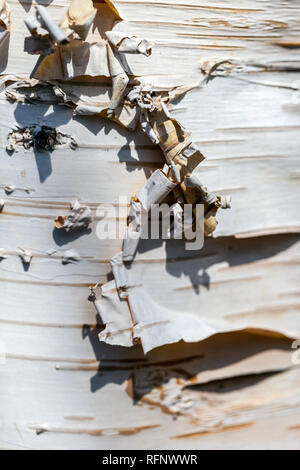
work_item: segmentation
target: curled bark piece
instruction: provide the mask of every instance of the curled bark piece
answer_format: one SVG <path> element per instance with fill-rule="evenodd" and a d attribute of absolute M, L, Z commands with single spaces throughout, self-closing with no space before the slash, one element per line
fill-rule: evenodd
<path fill-rule="evenodd" d="M 1 76 L 0 81 L 0 93 L 4 92 L 6 97 L 9 102 L 26 102 L 31 103 L 36 100 L 39 101 L 45 101 L 53 103 L 53 100 L 48 98 L 53 97 L 53 93 L 51 89 L 45 84 L 41 84 L 38 80 L 26 78 L 22 78 L 22 79 L 15 75 L 10 74 Z"/>
<path fill-rule="evenodd" d="M 122 72 L 131 73 L 125 59 L 124 54 L 119 54 L 117 50 L 110 45 L 108 40 L 103 37 L 103 28 L 111 30 L 121 18 L 116 9 L 109 1 L 98 3 L 95 10 L 90 0 L 79 1 L 73 0 L 70 6 L 69 11 L 65 14 L 60 23 L 61 29 L 69 42 L 65 45 L 55 42 L 49 34 L 41 36 L 44 40 L 49 37 L 54 47 L 54 54 L 42 54 L 31 75 L 42 81 L 57 80 L 69 80 L 77 76 L 110 77 L 115 76 Z M 97 26 L 93 32 L 90 42 L 89 37 L 85 38 L 94 20 Z M 113 58 L 111 62 L 109 49 L 114 49 Z M 99 23 L 103 20 L 103 24 L 98 28 Z M 46 52 L 51 52 L 49 48 Z M 113 73 L 110 72 L 113 67 Z"/>
<path fill-rule="evenodd" d="M 135 130 L 139 121 L 143 130 L 156 145 L 160 142 L 154 132 L 149 120 L 147 111 L 153 111 L 159 106 L 162 98 L 158 91 L 154 92 L 152 84 L 145 81 L 131 89 L 126 96 L 113 111 L 113 114 L 109 118 L 131 130 Z M 59 101 L 72 108 L 75 115 L 98 115 L 104 118 L 108 118 L 107 111 L 110 100 L 106 89 L 103 95 L 104 88 L 100 83 L 98 87 L 95 83 L 85 82 L 72 83 L 62 82 L 53 84 L 53 91 Z M 105 47 L 105 59 L 102 55 L 104 49 L 97 44 L 88 45 L 88 50 L 82 52 L 82 47 L 73 47 L 74 42 L 80 44 L 80 41 L 71 41 L 70 45 L 66 48 L 62 48 L 60 52 L 61 57 L 64 57 L 64 79 L 68 79 L 72 78 L 78 74 L 88 74 L 93 76 L 99 74 L 99 69 L 104 76 L 111 77 L 111 72 L 108 67 L 107 52 Z M 191 143 L 183 152 L 184 158 L 188 158 L 199 150 L 195 144 Z M 111 70 L 118 74 L 124 72 L 115 56 L 111 53 L 113 57 L 114 66 Z M 79 66 L 82 59 L 85 54 L 90 56 L 90 60 L 85 69 Z M 17 99 L 12 94 L 14 90 L 11 90 L 10 96 L 13 100 Z M 164 99 L 169 100 L 170 91 Z M 31 80 L 34 87 L 34 82 L 39 83 L 37 80 Z M 129 70 L 124 70 L 128 74 Z M 75 54 L 75 50 L 79 49 Z"/>
<path fill-rule="evenodd" d="M 126 230 L 123 242 L 123 261 L 125 262 L 129 262 L 133 261 L 139 243 L 140 237 L 141 235 L 139 231 L 133 231 L 129 226 Z"/>
<path fill-rule="evenodd" d="M 17 190 L 19 191 L 23 191 L 29 194 L 34 191 L 35 191 L 35 189 L 27 187 L 17 187 L 12 184 L 0 184 L 0 188 L 4 189 L 4 191 L 8 194 L 10 194 Z"/>
<path fill-rule="evenodd" d="M 183 150 L 182 155 L 184 157 L 187 159 L 191 158 L 194 154 L 199 153 L 201 153 L 197 145 L 193 142 L 192 142 Z M 204 160 L 204 157 L 203 158 Z"/>
<path fill-rule="evenodd" d="M 133 54 L 137 53 L 142 54 L 146 56 L 150 56 L 152 52 L 153 43 L 145 39 L 139 38 L 133 35 L 129 36 L 125 33 L 118 31 L 107 31 L 106 36 L 111 45 L 120 53 L 126 53 Z"/>
<path fill-rule="evenodd" d="M 64 228 L 67 232 L 75 230 L 83 229 L 87 229 L 92 221 L 91 209 L 87 206 L 81 205 L 79 201 L 75 200 L 71 205 L 71 212 L 66 216 L 59 216 L 55 219 L 54 223 L 57 229 Z"/>
<path fill-rule="evenodd" d="M 97 9 L 93 5 L 92 0 L 71 0 L 71 2 L 67 12 L 60 22 L 60 26 L 65 33 L 69 34 L 73 31 L 81 38 L 79 39 L 85 40 L 87 36 L 92 23 L 94 20 L 97 13 Z"/>
<path fill-rule="evenodd" d="M 29 265 L 33 256 L 33 255 L 31 251 L 21 247 L 19 247 L 19 255 L 22 260 L 22 262 Z"/>
<path fill-rule="evenodd" d="M 0 27 L 1 27 L 7 30 L 10 30 L 11 22 L 11 14 L 8 2 L 5 0 L 0 0 Z"/>
<path fill-rule="evenodd" d="M 0 199 L 0 212 L 3 210 L 5 203 L 4 199 Z"/>
<path fill-rule="evenodd" d="M 122 73 L 117 75 L 112 78 L 112 94 L 110 102 L 108 106 L 108 116 L 110 116 L 114 110 L 118 107 L 125 93 L 126 88 L 129 81 L 129 79 L 125 72 Z"/>
<path fill-rule="evenodd" d="M 217 196 L 209 191 L 203 184 L 197 174 L 193 173 L 190 175 L 184 177 L 184 182 L 186 189 L 186 193 L 188 200 L 192 203 L 196 203 L 202 200 L 205 205 L 204 228 L 204 232 L 205 236 L 207 236 L 214 232 L 216 228 L 218 223 L 216 219 L 216 215 L 218 208 L 224 208 L 222 209 L 230 208 L 230 204 L 231 198 L 227 196 Z"/>
<path fill-rule="evenodd" d="M 76 115 L 94 115 L 96 114 L 104 118 L 107 118 L 107 111 L 110 101 L 107 88 L 100 85 L 97 90 L 96 85 L 84 82 L 76 84 L 60 83 L 58 86 L 57 82 L 53 87 L 53 90 L 57 98 L 64 104 L 73 108 L 73 113 Z M 116 108 L 112 117 L 114 121 L 131 130 L 135 130 L 139 117 L 140 112 L 139 108 L 126 101 Z M 93 94 L 90 93 L 91 88 L 93 88 Z M 103 98 L 103 91 L 105 91 L 105 94 Z"/>
<path fill-rule="evenodd" d="M 168 179 L 168 177 L 160 170 L 155 170 L 152 174 L 143 187 L 137 194 L 136 198 L 132 199 L 131 202 L 128 218 L 128 225 L 124 239 L 123 246 L 123 261 L 132 261 L 136 252 L 140 237 L 141 237 L 143 224 L 146 223 L 147 215 L 153 204 L 158 204 L 175 188 L 176 184 Z"/>
<path fill-rule="evenodd" d="M 174 181 L 178 183 L 178 184 L 181 183 L 181 179 L 180 170 L 178 166 L 171 160 L 170 163 L 170 167 L 173 175 Z"/>
<path fill-rule="evenodd" d="M 108 107 L 108 118 L 112 115 L 114 110 L 117 108 L 125 94 L 125 92 L 129 79 L 126 73 L 126 68 L 123 63 L 122 58 L 117 52 L 113 50 L 108 43 L 107 48 L 108 62 L 110 75 L 112 78 L 112 95 Z"/>
<path fill-rule="evenodd" d="M 204 232 L 205 236 L 208 236 L 214 232 L 218 224 L 218 222 L 215 216 L 216 214 L 217 209 L 215 208 L 214 208 L 209 211 L 209 212 L 205 214 L 204 221 Z"/>
<path fill-rule="evenodd" d="M 9 6 L 7 1 L 5 0 L 0 0 L 0 49 L 4 43 L 8 44 L 6 41 L 9 35 L 11 28 L 11 15 Z M 2 51 L 3 56 L 7 53 L 8 45 L 6 47 L 6 52 Z"/>
<path fill-rule="evenodd" d="M 169 233 L 170 238 L 171 234 L 175 239 L 177 236 L 182 236 L 184 226 L 186 231 L 187 227 L 186 219 L 184 223 L 183 221 L 183 217 L 184 213 L 183 208 L 179 202 L 175 202 L 170 208 L 170 210 L 173 215 L 173 224 L 170 228 Z M 192 227 L 192 223 L 191 221 L 191 225 Z"/>
<path fill-rule="evenodd" d="M 195 315 L 188 313 L 177 312 L 164 307 L 156 303 L 147 291 L 142 287 L 136 287 L 129 292 L 128 301 L 134 325 L 134 336 L 140 339 L 145 354 L 155 348 L 163 345 L 177 342 L 181 340 L 188 342 L 194 342 L 203 340 L 203 339 L 216 333 L 216 329 L 199 318 Z"/>
<path fill-rule="evenodd" d="M 7 250 L 3 248 L 0 248 L 0 260 L 7 258 L 8 254 L 7 256 Z"/>

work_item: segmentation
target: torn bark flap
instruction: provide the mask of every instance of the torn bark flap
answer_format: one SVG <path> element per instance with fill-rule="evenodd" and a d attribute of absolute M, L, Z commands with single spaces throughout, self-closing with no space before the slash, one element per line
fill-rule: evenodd
<path fill-rule="evenodd" d="M 6 150 L 9 152 L 14 152 L 23 147 L 26 150 L 34 149 L 40 152 L 51 152 L 57 148 L 65 147 L 66 148 L 76 149 L 77 144 L 73 137 L 63 133 L 52 127 L 36 125 L 24 128 L 19 128 L 10 132 L 7 137 L 7 141 Z"/>
<path fill-rule="evenodd" d="M 143 219 L 143 215 L 144 211 L 141 203 L 132 199 L 130 202 L 130 207 L 128 215 L 128 226 L 126 230 L 124 239 L 123 244 L 123 261 L 130 261 L 132 260 L 137 248 L 141 234 L 141 228 Z M 146 214 L 147 218 L 149 216 Z"/>

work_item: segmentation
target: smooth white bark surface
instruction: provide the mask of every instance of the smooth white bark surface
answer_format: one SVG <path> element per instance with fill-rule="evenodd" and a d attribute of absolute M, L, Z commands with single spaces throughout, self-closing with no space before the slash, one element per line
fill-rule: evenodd
<path fill-rule="evenodd" d="M 151 56 L 129 55 L 128 62 L 134 73 L 164 89 L 183 84 L 200 84 L 170 107 L 170 112 L 189 130 L 206 159 L 199 167 L 200 178 L 214 193 L 232 195 L 232 209 L 218 212 L 219 223 L 214 238 L 208 239 L 200 252 L 185 252 L 181 242 L 141 242 L 133 268 L 142 284 L 161 307 L 180 312 L 189 311 L 199 319 L 208 318 L 210 322 L 225 322 L 240 331 L 216 335 L 197 343 L 178 343 L 155 349 L 145 356 L 139 344 L 131 348 L 114 346 L 99 342 L 98 335 L 103 329 L 93 304 L 87 301 L 90 285 L 111 279 L 110 258 L 121 249 L 122 240 L 98 240 L 96 232 L 101 216 L 96 212 L 109 203 L 118 204 L 120 194 L 129 198 L 139 191 L 154 169 L 162 168 L 164 161 L 160 150 L 139 130 L 131 132 L 96 116 L 72 116 L 72 108 L 59 105 L 50 85 L 38 89 L 39 102 L 8 102 L 3 91 L 0 96 L 0 196 L 5 202 L 0 218 L 0 246 L 7 256 L 0 262 L 0 340 L 6 350 L 6 363 L 0 365 L 0 448 L 132 449 L 136 448 L 299 448 L 299 369 L 292 364 L 292 340 L 299 337 L 299 193 L 300 106 L 299 101 L 299 2 L 263 1 L 182 2 L 121 0 L 114 3 L 126 21 L 120 29 L 155 42 Z M 78 145 L 78 149 L 58 148 L 48 155 L 21 150 L 10 156 L 5 150 L 7 134 L 13 129 L 34 124 L 52 126 L 73 137 Z M 28 35 L 23 20 L 34 9 L 31 1 L 10 1 L 12 23 L 7 60 L 1 61 L 1 73 L 29 77 L 37 58 L 22 52 L 24 36 Z M 69 212 L 69 204 L 77 198 L 91 208 L 94 219 L 90 230 L 76 234 L 55 230 L 53 219 Z M 101 88 L 92 83 L 86 90 L 90 100 L 108 105 L 111 85 L 101 80 Z M 45 5 L 58 22 L 70 3 L 65 0 L 37 2 Z M 206 85 L 201 70 L 209 70 L 215 59 L 230 59 L 236 63 L 220 66 Z M 34 253 L 29 267 L 23 264 L 19 256 L 20 246 Z M 68 249 L 76 250 L 81 259 L 71 263 L 62 263 Z M 12 184 L 16 189 L 8 194 L 3 188 Z M 119 217 L 125 226 L 127 210 Z M 249 325 L 257 330 L 244 332 Z"/>

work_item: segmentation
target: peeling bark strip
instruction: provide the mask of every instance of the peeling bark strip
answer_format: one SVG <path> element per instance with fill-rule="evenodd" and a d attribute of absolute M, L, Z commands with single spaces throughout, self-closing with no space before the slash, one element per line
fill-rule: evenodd
<path fill-rule="evenodd" d="M 129 80 L 128 75 L 132 73 L 126 61 L 124 54 L 140 54 L 150 56 L 152 48 L 152 43 L 144 39 L 118 31 L 105 31 L 106 40 L 100 33 L 97 42 L 89 42 L 88 32 L 92 24 L 96 24 L 96 17 L 99 12 L 104 13 L 106 23 L 112 27 L 121 20 L 111 3 L 101 4 L 99 10 L 93 7 L 93 0 L 87 0 L 84 6 L 77 0 L 72 0 L 68 11 L 62 19 L 59 26 L 53 21 L 45 7 L 37 6 L 35 19 L 26 19 L 25 22 L 32 36 L 25 39 L 24 50 L 32 54 L 40 54 L 40 58 L 30 76 L 43 80 L 69 79 L 80 76 L 103 76 L 110 77 L 112 81 L 112 95 L 106 111 L 108 117 L 113 116 L 123 97 Z M 48 34 L 42 36 L 37 33 L 38 25 L 47 30 Z"/>
<path fill-rule="evenodd" d="M 81 229 L 87 229 L 93 220 L 91 215 L 91 211 L 89 207 L 84 205 L 81 205 L 79 201 L 76 200 L 70 204 L 71 211 L 68 215 L 64 216 L 57 216 L 54 222 L 57 229 L 64 228 L 66 232 Z"/>
<path fill-rule="evenodd" d="M 256 414 L 256 409 L 260 409 L 263 415 L 269 414 L 278 409 L 282 400 L 282 411 L 289 407 L 290 395 L 282 396 L 280 392 L 280 384 L 283 377 L 292 377 L 293 398 L 298 407 L 300 401 L 295 397 L 296 390 L 295 386 L 299 381 L 299 370 L 274 372 L 230 377 L 222 380 L 218 380 L 199 385 L 196 380 L 185 378 L 176 379 L 176 373 L 170 374 L 162 369 L 154 369 L 135 374 L 132 387 L 126 391 L 133 393 L 135 400 L 143 405 L 149 404 L 161 408 L 164 412 L 172 415 L 192 417 L 196 430 L 191 433 L 172 435 L 172 438 L 183 438 L 196 437 L 202 435 L 227 431 L 237 428 L 254 424 L 253 418 Z M 265 392 L 266 385 L 272 386 L 272 393 L 268 396 Z M 192 385 L 186 385 L 189 381 Z"/>
<path fill-rule="evenodd" d="M 23 18 L 36 17 L 35 5 L 27 1 L 10 2 L 11 16 L 6 2 L 0 0 L 0 74 L 0 95 L 1 157 L 0 206 L 0 298 L 0 357 L 5 342 L 6 365 L 0 364 L 2 419 L 0 430 L 0 448 L 134 449 L 139 448 L 226 448 L 299 448 L 299 367 L 292 362 L 292 338 L 299 338 L 299 236 L 300 218 L 294 202 L 299 200 L 298 150 L 299 146 L 299 2 L 266 1 L 256 0 L 240 5 L 229 0 L 200 5 L 198 0 L 151 1 L 121 0 L 110 2 L 55 0 L 44 6 L 47 29 L 40 28 L 30 36 Z M 110 265 L 109 260 L 122 250 L 121 240 L 98 240 L 95 230 L 56 230 L 52 224 L 56 216 L 65 225 L 70 201 L 81 201 L 79 206 L 93 210 L 111 202 L 116 209 L 119 194 L 131 197 L 129 230 L 137 230 L 141 206 L 151 200 L 148 183 L 168 179 L 171 188 L 184 185 L 185 194 L 200 195 L 208 203 L 227 203 L 225 197 L 234 194 L 233 210 L 218 212 L 219 225 L 200 252 L 188 254 L 180 241 L 155 242 L 140 240 L 131 269 L 122 263 L 122 254 Z M 79 148 L 76 154 L 61 144 L 41 155 L 20 145 L 12 157 L 5 149 L 7 134 L 12 130 L 28 128 L 43 126 L 74 138 Z M 191 132 L 192 143 L 184 158 L 207 157 L 188 175 L 182 173 L 178 155 L 164 166 L 164 155 L 173 157 L 173 147 L 163 141 L 174 129 L 173 137 Z M 165 342 L 167 332 L 171 341 L 191 335 L 189 318 L 223 332 L 193 343 L 181 341 L 157 347 L 144 355 L 142 347 Z M 162 116 L 168 132 L 157 132 L 150 115 Z M 99 317 L 85 297 L 93 286 Z M 70 41 L 67 46 L 57 45 L 57 26 Z M 175 218 L 182 219 L 181 203 L 171 204 Z M 23 51 L 25 36 L 29 50 L 42 53 L 42 59 Z M 162 109 L 156 110 L 154 104 L 160 100 Z M 113 268 L 118 284 L 113 279 L 109 269 Z M 32 71 L 39 79 L 28 79 Z M 129 260 L 134 247 L 129 246 Z"/>
<path fill-rule="evenodd" d="M 77 145 L 74 139 L 70 136 L 62 133 L 53 128 L 46 126 L 30 126 L 32 127 L 19 128 L 10 132 L 7 137 L 8 143 L 5 148 L 9 152 L 13 152 L 18 151 L 19 146 L 27 150 L 33 149 L 42 152 L 53 152 L 54 148 L 64 147 L 74 149 L 76 149 Z"/>
<path fill-rule="evenodd" d="M 253 425 L 255 423 L 251 422 L 247 422 L 245 423 L 229 426 L 227 426 L 221 429 L 214 429 L 205 431 L 201 431 L 184 434 L 176 435 L 177 436 L 172 436 L 172 439 L 185 439 L 193 437 L 198 437 L 203 436 L 209 434 L 218 433 L 222 433 L 227 431 L 238 430 L 242 428 L 248 427 Z"/>

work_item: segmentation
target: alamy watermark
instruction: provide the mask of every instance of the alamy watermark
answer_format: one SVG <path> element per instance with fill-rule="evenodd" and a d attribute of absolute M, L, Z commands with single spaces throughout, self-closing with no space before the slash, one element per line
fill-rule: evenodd
<path fill-rule="evenodd" d="M 150 211 L 145 211 L 139 203 L 138 208 L 133 212 L 129 210 L 129 218 L 128 215 L 128 209 L 130 202 L 126 196 L 120 196 L 118 204 L 104 204 L 98 207 L 96 212 L 96 216 L 99 220 L 96 230 L 97 237 L 101 240 L 109 239 L 111 240 L 116 239 L 123 240 L 126 236 L 126 231 L 128 224 L 131 231 L 131 238 L 156 240 L 161 239 L 181 239 L 185 240 L 185 246 L 186 250 L 198 250 L 202 249 L 204 242 L 204 204 L 199 204 L 195 205 L 189 204 L 174 204 L 170 206 L 167 204 L 152 204 Z"/>

